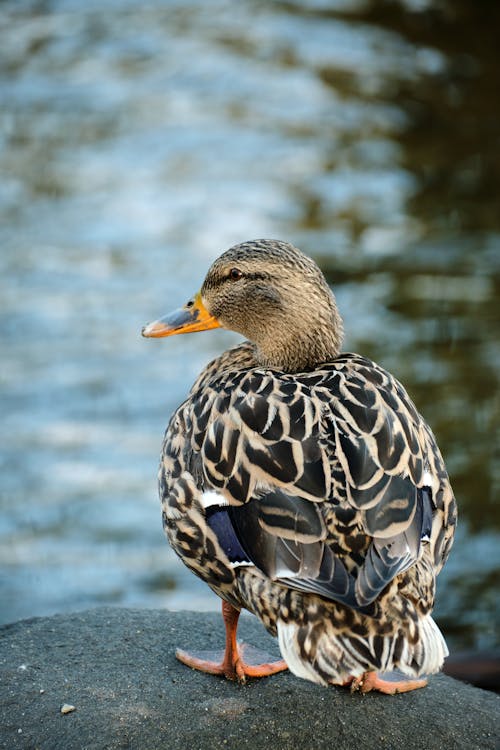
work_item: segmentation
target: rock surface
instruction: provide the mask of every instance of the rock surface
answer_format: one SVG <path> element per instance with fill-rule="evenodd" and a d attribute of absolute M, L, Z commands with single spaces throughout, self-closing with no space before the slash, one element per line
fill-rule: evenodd
<path fill-rule="evenodd" d="M 93 750 L 127 748 L 135 750 L 212 750 L 238 748 L 285 750 L 294 748 L 352 750 L 369 746 L 392 750 L 474 750 L 488 750 L 500 747 L 500 696 L 474 688 L 442 675 L 432 677 L 426 689 L 393 697 L 374 694 L 360 695 L 341 688 L 322 688 L 286 673 L 240 685 L 188 669 L 175 660 L 174 648 L 217 648 L 223 644 L 223 625 L 218 614 L 116 609 L 105 609 L 24 621 L 0 628 L 0 747 L 10 750 Z M 277 646 L 254 618 L 241 617 L 239 638 L 278 656 Z M 64 705 L 75 707 L 69 713 L 60 712 Z"/>

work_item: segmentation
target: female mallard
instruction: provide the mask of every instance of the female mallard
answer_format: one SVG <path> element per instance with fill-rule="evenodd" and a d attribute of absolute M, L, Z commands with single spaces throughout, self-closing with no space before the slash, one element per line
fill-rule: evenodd
<path fill-rule="evenodd" d="M 397 668 L 410 677 L 438 671 L 447 653 L 445 641 L 431 617 L 437 575 L 449 554 L 456 521 L 456 506 L 443 461 L 431 431 L 398 381 L 381 367 L 357 354 L 340 354 L 343 327 L 333 295 L 316 263 L 290 244 L 272 240 L 258 240 L 234 246 L 213 263 L 200 290 L 183 308 L 143 328 L 143 336 L 157 337 L 221 327 L 241 333 L 250 340 L 225 352 L 204 369 L 184 402 L 172 416 L 164 441 L 159 478 L 165 531 L 172 546 L 183 562 L 221 597 L 226 630 L 226 650 L 219 664 L 203 655 L 177 652 L 178 659 L 195 668 L 242 681 L 248 676 L 265 676 L 289 667 L 296 675 L 323 684 L 351 684 L 351 688 L 395 693 L 425 686 L 425 679 L 386 681 L 376 675 Z M 235 639 L 240 608 L 251 610 L 278 639 L 284 661 L 254 666 L 246 664 Z"/>

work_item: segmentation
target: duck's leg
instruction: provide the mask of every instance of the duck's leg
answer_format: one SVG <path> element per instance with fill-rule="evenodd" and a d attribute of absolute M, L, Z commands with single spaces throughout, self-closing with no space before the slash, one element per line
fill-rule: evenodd
<path fill-rule="evenodd" d="M 377 691 L 386 694 L 392 695 L 400 693 L 407 692 L 427 686 L 427 679 L 403 679 L 395 681 L 385 680 L 379 677 L 375 671 L 368 671 L 358 677 L 354 678 L 350 681 L 351 692 L 359 691 L 365 693 L 373 691 Z"/>
<path fill-rule="evenodd" d="M 287 665 L 284 660 L 254 664 L 247 664 L 244 660 L 245 645 L 238 646 L 236 639 L 237 626 L 240 612 L 227 602 L 222 601 L 222 613 L 225 625 L 226 635 L 226 645 L 224 653 L 210 652 L 194 652 L 190 653 L 180 649 L 176 649 L 176 656 L 181 662 L 194 669 L 221 676 L 244 683 L 247 677 L 259 677 L 268 676 L 287 669 Z"/>

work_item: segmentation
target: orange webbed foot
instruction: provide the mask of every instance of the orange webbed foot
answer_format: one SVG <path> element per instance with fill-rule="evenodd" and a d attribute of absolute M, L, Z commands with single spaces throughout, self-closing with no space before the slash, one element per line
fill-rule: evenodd
<path fill-rule="evenodd" d="M 363 674 L 349 681 L 351 688 L 351 692 L 359 691 L 365 693 L 373 691 L 377 691 L 388 695 L 392 695 L 407 692 L 425 687 L 427 684 L 427 679 L 403 679 L 393 680 L 380 678 L 376 672 L 370 671 Z"/>
<path fill-rule="evenodd" d="M 253 678 L 269 676 L 287 669 L 287 663 L 283 660 L 272 662 L 268 661 L 268 655 L 258 651 L 252 647 L 245 644 L 237 644 L 236 635 L 239 611 L 227 602 L 222 602 L 222 612 L 226 630 L 226 647 L 224 652 L 201 651 L 197 652 L 188 652 L 180 649 L 176 649 L 176 658 L 183 663 L 191 668 L 211 674 L 222 676 L 242 683 L 246 682 L 247 677 Z"/>
<path fill-rule="evenodd" d="M 238 644 L 230 659 L 227 658 L 227 652 L 215 652 L 211 651 L 189 652 L 180 649 L 176 649 L 176 658 L 183 663 L 191 668 L 211 674 L 225 677 L 243 684 L 247 678 L 265 677 L 278 673 L 287 669 L 286 661 L 282 660 L 272 662 L 267 660 L 267 655 L 244 644 Z M 244 659 L 245 654 L 250 659 L 252 663 Z"/>

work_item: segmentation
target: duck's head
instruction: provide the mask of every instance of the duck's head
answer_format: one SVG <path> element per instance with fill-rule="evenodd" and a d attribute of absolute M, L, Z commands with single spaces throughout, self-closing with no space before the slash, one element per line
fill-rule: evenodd
<path fill-rule="evenodd" d="M 290 372 L 312 369 L 338 355 L 343 338 L 343 325 L 332 293 L 321 271 L 315 262 L 289 243 L 275 240 L 255 240 L 236 245 L 221 255 L 210 268 L 199 292 L 180 309 L 144 327 L 142 334 L 146 337 L 160 337 L 221 327 L 241 333 L 255 345 L 257 361 L 264 366 L 273 367 Z"/>

